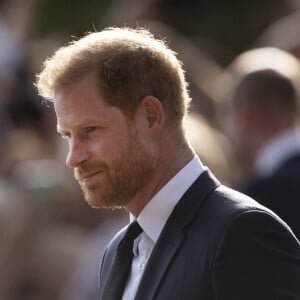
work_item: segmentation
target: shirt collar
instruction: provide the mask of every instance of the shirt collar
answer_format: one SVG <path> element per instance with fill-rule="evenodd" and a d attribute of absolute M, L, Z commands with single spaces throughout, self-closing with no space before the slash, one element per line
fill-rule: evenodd
<path fill-rule="evenodd" d="M 276 170 L 283 162 L 295 154 L 300 153 L 300 140 L 299 133 L 293 129 L 285 131 L 270 141 L 259 153 L 256 160 L 254 169 L 256 174 L 262 176 L 266 176 L 270 174 Z"/>
<path fill-rule="evenodd" d="M 199 158 L 196 156 L 186 165 L 154 196 L 144 208 L 139 215 L 137 219 L 138 222 L 143 229 L 144 232 L 156 243 L 163 228 L 167 220 L 171 214 L 174 208 L 183 195 L 193 183 L 200 175 L 206 168 L 204 167 Z M 130 215 L 131 220 L 133 220 L 135 216 Z"/>

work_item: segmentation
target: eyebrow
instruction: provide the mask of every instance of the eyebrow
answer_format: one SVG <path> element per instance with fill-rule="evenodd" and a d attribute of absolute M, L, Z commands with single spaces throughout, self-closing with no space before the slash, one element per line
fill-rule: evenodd
<path fill-rule="evenodd" d="M 72 126 L 77 128 L 83 126 L 84 126 L 90 123 L 100 123 L 98 122 L 105 123 L 107 121 L 106 119 L 94 117 L 90 117 L 81 121 L 76 124 L 75 124 Z M 62 129 L 58 124 L 56 127 L 57 132 L 63 134 L 68 132 L 66 129 L 66 131 Z"/>

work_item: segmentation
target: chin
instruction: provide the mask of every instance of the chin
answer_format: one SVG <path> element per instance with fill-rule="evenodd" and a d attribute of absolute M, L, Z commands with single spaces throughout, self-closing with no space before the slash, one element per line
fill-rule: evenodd
<path fill-rule="evenodd" d="M 124 207 L 128 201 L 124 201 L 124 199 L 118 199 L 118 197 L 117 196 L 105 197 L 98 192 L 94 191 L 93 192 L 89 191 L 84 191 L 84 196 L 86 200 L 86 201 L 92 208 L 101 209 L 99 208 L 115 209 L 119 209 Z"/>

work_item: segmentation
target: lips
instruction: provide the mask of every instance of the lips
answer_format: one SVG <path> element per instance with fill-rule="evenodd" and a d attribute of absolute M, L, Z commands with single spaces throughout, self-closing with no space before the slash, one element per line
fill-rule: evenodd
<path fill-rule="evenodd" d="M 101 173 L 103 172 L 101 171 L 97 171 L 87 174 L 81 175 L 78 177 L 78 181 L 82 182 L 84 183 L 89 181 L 90 180 L 91 180 Z"/>

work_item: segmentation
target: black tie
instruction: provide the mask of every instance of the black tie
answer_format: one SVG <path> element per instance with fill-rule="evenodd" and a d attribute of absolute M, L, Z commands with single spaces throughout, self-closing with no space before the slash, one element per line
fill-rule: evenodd
<path fill-rule="evenodd" d="M 103 291 L 103 296 L 100 300 L 120 300 L 122 297 L 131 266 L 133 255 L 133 242 L 142 231 L 142 229 L 136 221 L 133 221 L 129 226 L 125 234 L 123 239 L 120 243 L 116 251 L 110 274 L 109 273 L 108 279 Z"/>

